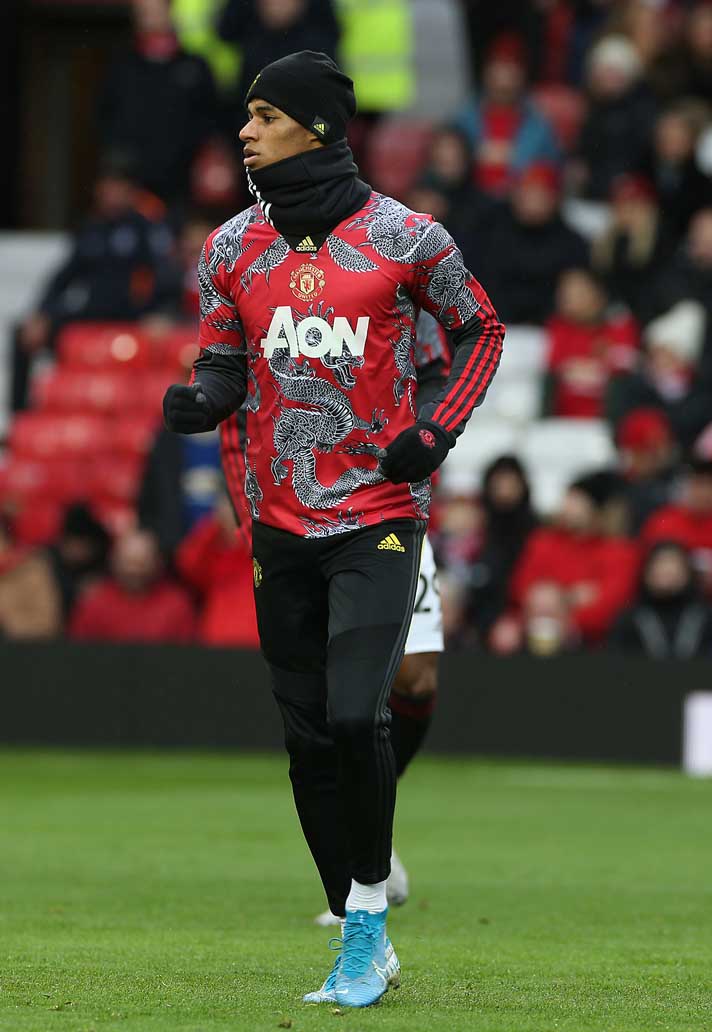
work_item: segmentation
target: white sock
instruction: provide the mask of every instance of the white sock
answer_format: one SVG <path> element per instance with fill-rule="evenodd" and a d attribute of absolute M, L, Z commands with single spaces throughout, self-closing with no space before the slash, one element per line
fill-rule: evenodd
<path fill-rule="evenodd" d="M 374 884 L 366 885 L 352 880 L 351 888 L 345 904 L 347 911 L 365 910 L 371 913 L 379 913 L 386 909 L 387 905 L 386 890 L 386 880 Z"/>

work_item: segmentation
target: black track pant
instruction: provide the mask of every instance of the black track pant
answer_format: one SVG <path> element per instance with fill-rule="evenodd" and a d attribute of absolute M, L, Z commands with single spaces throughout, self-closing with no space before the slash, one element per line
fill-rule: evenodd
<path fill-rule="evenodd" d="M 274 693 L 283 717 L 294 797 L 304 834 L 318 868 L 332 912 L 343 915 L 352 877 L 365 885 L 388 878 L 397 778 L 390 738 L 388 696 L 402 656 L 413 609 L 425 524 L 414 520 L 392 520 L 374 526 L 321 539 L 305 539 L 255 522 L 253 529 L 257 614 L 262 650 L 271 670 Z"/>

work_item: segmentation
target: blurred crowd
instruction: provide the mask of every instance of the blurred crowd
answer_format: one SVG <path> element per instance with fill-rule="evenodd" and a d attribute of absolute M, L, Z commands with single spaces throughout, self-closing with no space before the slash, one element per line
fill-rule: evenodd
<path fill-rule="evenodd" d="M 194 327 L 198 309 L 196 257 L 209 230 L 247 203 L 236 136 L 246 87 L 263 65 L 296 49 L 318 49 L 335 56 L 354 78 L 360 107 L 350 141 L 365 180 L 446 224 L 507 326 L 537 326 L 546 340 L 537 416 L 607 424 L 617 449 L 616 461 L 572 481 L 555 512 L 537 513 L 530 497 L 529 470 L 505 447 L 470 489 L 439 493 L 432 524 L 450 646 L 542 655 L 608 646 L 658 657 L 712 654 L 712 2 L 668 0 L 369 0 L 133 0 L 134 44 L 107 69 L 96 113 L 102 155 L 91 209 L 73 237 L 71 252 L 16 333 L 13 361 L 13 406 L 16 412 L 42 403 L 32 366 L 38 353 L 62 354 L 63 335 L 79 324 L 132 323 L 151 349 Z M 39 532 L 5 481 L 0 543 L 0 636 L 199 641 L 215 644 L 255 644 L 249 548 L 236 529 L 221 487 L 216 436 L 186 441 L 158 431 L 146 446 L 132 486 L 132 518 L 115 519 L 77 491 Z"/>

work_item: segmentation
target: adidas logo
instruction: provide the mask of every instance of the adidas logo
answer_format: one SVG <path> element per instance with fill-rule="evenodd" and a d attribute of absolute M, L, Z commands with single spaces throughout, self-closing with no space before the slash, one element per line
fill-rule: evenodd
<path fill-rule="evenodd" d="M 321 116 L 315 115 L 310 128 L 318 135 L 324 137 L 329 128 L 329 123 Z"/>
<path fill-rule="evenodd" d="M 377 546 L 379 550 L 391 550 L 405 553 L 406 550 L 394 533 L 391 533 L 380 542 Z"/>
<path fill-rule="evenodd" d="M 317 249 L 315 244 L 310 235 L 308 235 L 297 245 L 296 250 L 298 252 L 311 252 Z"/>

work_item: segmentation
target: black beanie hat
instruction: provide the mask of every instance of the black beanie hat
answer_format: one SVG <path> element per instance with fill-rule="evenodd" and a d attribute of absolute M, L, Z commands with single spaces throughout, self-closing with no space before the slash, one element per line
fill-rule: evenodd
<path fill-rule="evenodd" d="M 332 143 L 345 138 L 347 122 L 356 114 L 356 104 L 352 80 L 324 53 L 305 50 L 287 56 L 269 64 L 256 76 L 245 97 L 245 106 L 255 97 L 275 106 L 305 127 L 326 143 Z"/>

